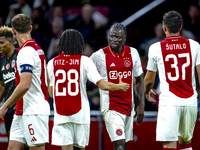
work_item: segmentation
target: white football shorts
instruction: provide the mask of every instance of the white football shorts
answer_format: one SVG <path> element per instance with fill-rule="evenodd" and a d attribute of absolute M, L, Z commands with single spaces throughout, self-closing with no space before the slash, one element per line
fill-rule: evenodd
<path fill-rule="evenodd" d="M 106 128 L 110 137 L 111 141 L 115 141 L 125 139 L 125 142 L 127 142 L 131 140 L 133 140 L 133 116 L 128 116 L 117 112 L 112 110 L 108 110 L 105 114 L 104 117 Z"/>
<path fill-rule="evenodd" d="M 38 146 L 43 145 L 47 142 L 49 142 L 49 125 L 48 127 L 49 121 L 49 116 L 47 115 L 14 115 L 13 121 L 11 127 L 10 136 L 10 140 L 12 140 L 20 142 L 28 145 L 29 146 Z"/>
<path fill-rule="evenodd" d="M 157 121 L 156 137 L 156 141 L 178 141 L 178 136 L 181 136 L 185 142 L 187 142 L 192 139 L 194 128 L 196 123 L 197 117 L 197 107 L 187 106 L 159 106 Z"/>
<path fill-rule="evenodd" d="M 52 130 L 52 145 L 57 145 L 61 146 L 74 145 L 74 146 L 79 148 L 83 148 L 87 146 L 89 142 L 90 126 L 90 124 L 81 124 L 71 123 L 72 122 L 68 123 L 60 124 L 54 125 L 54 126 Z"/>

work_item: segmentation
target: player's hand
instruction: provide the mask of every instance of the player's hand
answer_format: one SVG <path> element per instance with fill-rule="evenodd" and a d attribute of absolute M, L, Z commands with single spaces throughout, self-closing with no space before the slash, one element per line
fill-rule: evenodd
<path fill-rule="evenodd" d="M 119 83 L 121 92 L 122 91 L 127 91 L 130 87 L 130 85 L 126 83 L 122 82 L 121 78 L 119 78 Z"/>
<path fill-rule="evenodd" d="M 139 125 L 143 120 L 144 116 L 144 105 L 138 105 L 136 109 L 134 118 L 138 117 L 137 118 L 137 119 L 136 123 Z"/>
<path fill-rule="evenodd" d="M 3 118 L 4 116 L 7 111 L 7 109 L 4 109 L 3 105 L 0 109 L 0 120 L 5 120 Z"/>
<path fill-rule="evenodd" d="M 146 97 L 149 102 L 156 102 L 155 97 L 156 93 L 151 89 L 147 95 L 146 93 Z"/>

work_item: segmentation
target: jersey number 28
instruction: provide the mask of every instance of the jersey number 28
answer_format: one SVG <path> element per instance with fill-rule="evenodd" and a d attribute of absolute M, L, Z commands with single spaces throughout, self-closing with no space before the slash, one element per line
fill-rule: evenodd
<path fill-rule="evenodd" d="M 77 70 L 73 69 L 70 69 L 66 74 L 65 70 L 60 69 L 56 71 L 55 76 L 59 76 L 57 75 L 62 74 L 62 79 L 58 79 L 56 82 L 56 91 L 55 96 L 66 96 L 67 94 L 67 93 L 71 96 L 76 96 L 79 92 L 79 84 L 78 79 L 79 75 Z M 66 80 L 67 77 L 67 87 L 63 87 L 62 90 L 63 91 L 60 91 L 58 90 L 59 84 L 62 85 L 59 83 L 64 83 Z M 75 91 L 72 91 L 72 84 L 76 85 L 75 86 Z M 73 73 L 75 78 L 73 79 L 72 80 L 72 75 Z"/>

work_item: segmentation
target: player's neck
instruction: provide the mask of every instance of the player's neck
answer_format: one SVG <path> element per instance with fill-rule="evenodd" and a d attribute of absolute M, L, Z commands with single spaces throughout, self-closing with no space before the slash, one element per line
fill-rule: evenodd
<path fill-rule="evenodd" d="M 20 34 L 17 36 L 17 40 L 20 47 L 27 41 L 32 39 L 31 35 L 29 34 L 31 33 L 28 33 L 24 34 Z"/>
<path fill-rule="evenodd" d="M 6 56 L 7 60 L 8 59 L 13 55 L 15 47 L 14 49 L 14 46 L 12 46 L 10 51 Z"/>
<path fill-rule="evenodd" d="M 176 33 L 166 33 L 166 37 L 171 36 L 179 36 L 180 34 L 180 32 Z"/>

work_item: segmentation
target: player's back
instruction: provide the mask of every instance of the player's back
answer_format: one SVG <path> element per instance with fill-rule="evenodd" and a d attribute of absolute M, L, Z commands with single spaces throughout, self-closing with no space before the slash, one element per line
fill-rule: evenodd
<path fill-rule="evenodd" d="M 160 105 L 167 105 L 196 106 L 196 99 L 197 95 L 196 91 L 195 74 L 195 67 L 197 63 L 197 59 L 199 55 L 199 44 L 192 40 L 185 39 L 180 36 L 170 36 L 164 40 L 156 43 L 151 46 L 149 50 L 149 57 L 153 57 L 153 58 L 157 63 L 159 73 L 160 81 L 160 88 L 161 92 L 160 99 Z"/>
<path fill-rule="evenodd" d="M 16 84 L 17 86 L 20 82 L 20 76 L 23 71 L 26 70 L 25 72 L 32 72 L 32 77 L 31 84 L 29 89 L 23 97 L 24 98 L 20 99 L 17 103 L 17 106 L 15 114 L 20 115 L 40 114 L 49 115 L 50 113 L 49 101 L 48 96 L 47 86 L 46 67 L 46 60 L 45 55 L 43 51 L 39 45 L 33 40 L 28 40 L 18 49 L 18 53 L 16 67 Z"/>
<path fill-rule="evenodd" d="M 55 114 L 55 120 L 56 124 L 59 123 L 69 122 L 82 123 L 89 123 L 90 119 L 90 114 L 89 116 L 90 111 L 88 99 L 86 91 L 86 85 L 87 79 L 96 84 L 96 82 L 100 80 L 101 78 L 99 74 L 96 75 L 96 69 L 94 64 L 93 63 L 88 57 L 79 55 L 69 55 L 62 53 L 62 54 L 56 57 L 49 61 L 48 66 L 48 71 L 50 79 L 50 86 L 53 86 L 53 91 L 54 91 L 53 95 L 55 103 L 54 108 L 56 113 Z"/>

